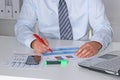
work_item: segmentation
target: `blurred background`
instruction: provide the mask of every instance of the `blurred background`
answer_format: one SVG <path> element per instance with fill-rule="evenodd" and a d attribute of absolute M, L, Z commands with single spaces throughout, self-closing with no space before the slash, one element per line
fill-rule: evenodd
<path fill-rule="evenodd" d="M 118 41 L 116 42 L 120 41 L 120 34 L 119 36 L 120 30 L 120 8 L 119 10 L 120 6 L 120 0 L 103 0 L 105 7 L 107 16 L 112 26 L 114 34 L 113 37 L 113 41 Z M 12 14 L 12 18 L 10 17 L 4 18 L 0 18 L 0 37 L 1 35 L 6 36 L 15 36 L 14 33 L 14 26 L 16 22 L 17 16 L 18 15 L 19 15 L 20 8 L 22 4 L 22 0 L 3 0 L 6 1 L 5 6 L 6 4 L 9 8 L 8 9 L 10 8 L 12 2 L 13 3 L 14 3 L 15 6 L 17 6 L 18 14 L 14 15 L 16 16 L 14 18 Z M 2 0 L 0 0 L 0 6 L 1 8 L 1 4 Z"/>

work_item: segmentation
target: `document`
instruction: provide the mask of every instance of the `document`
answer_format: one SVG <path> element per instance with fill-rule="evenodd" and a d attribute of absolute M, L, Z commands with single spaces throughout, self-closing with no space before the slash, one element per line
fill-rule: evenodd
<path fill-rule="evenodd" d="M 4 66 L 8 68 L 12 68 L 15 69 L 19 68 L 24 69 L 40 69 L 40 66 L 45 64 L 43 63 L 47 60 L 67 60 L 69 61 L 71 59 L 75 59 L 76 56 L 74 55 L 75 53 L 78 49 L 78 47 L 73 47 L 69 48 L 65 47 L 67 48 L 55 48 L 51 49 L 53 50 L 53 52 L 49 52 L 42 54 L 39 55 L 34 53 L 29 53 L 31 54 L 27 53 L 19 52 L 14 52 L 11 56 L 10 54 L 6 62 L 3 63 L 3 67 Z"/>
<path fill-rule="evenodd" d="M 65 47 L 63 48 L 55 48 L 51 49 L 54 51 L 52 52 L 48 52 L 43 54 L 43 58 L 46 60 L 65 60 L 63 59 L 67 60 L 71 59 L 75 59 L 76 55 L 75 57 L 75 52 L 80 48 L 76 47 Z"/>
<path fill-rule="evenodd" d="M 35 59 L 31 57 L 37 56 L 39 55 L 30 54 L 26 53 L 26 54 L 21 52 L 21 53 L 16 52 L 16 54 L 15 52 L 12 56 L 11 54 L 6 61 L 7 62 L 5 62 L 1 65 L 8 68 L 18 69 L 16 68 L 25 69 L 38 69 L 40 66 L 39 62 L 36 62 L 36 64 L 33 60 Z M 38 59 L 37 59 L 37 60 L 41 61 Z M 32 66 L 32 64 L 33 64 L 33 65 Z"/>
<path fill-rule="evenodd" d="M 0 75 L 0 79 L 3 80 L 50 80 L 48 79 L 42 79 L 34 78 L 30 78 L 20 77 L 10 76 Z"/>

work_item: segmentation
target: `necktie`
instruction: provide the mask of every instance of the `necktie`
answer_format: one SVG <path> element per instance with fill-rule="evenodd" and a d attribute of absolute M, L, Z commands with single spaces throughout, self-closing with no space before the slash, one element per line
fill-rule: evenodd
<path fill-rule="evenodd" d="M 59 1 L 58 10 L 59 20 L 60 34 L 60 38 L 63 40 L 73 40 L 72 27 L 68 16 L 69 16 L 66 2 L 64 1 L 66 0 L 61 0 Z"/>

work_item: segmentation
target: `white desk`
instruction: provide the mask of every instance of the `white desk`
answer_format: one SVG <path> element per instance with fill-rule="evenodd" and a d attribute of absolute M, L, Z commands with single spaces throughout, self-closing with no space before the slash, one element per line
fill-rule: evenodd
<path fill-rule="evenodd" d="M 37 78 L 42 79 L 59 80 L 120 80 L 120 77 L 110 75 L 97 72 L 91 71 L 87 69 L 82 68 L 78 66 L 78 62 L 82 61 L 84 59 L 74 59 L 76 60 L 71 60 L 68 65 L 63 67 L 59 65 L 47 66 L 40 66 L 42 67 L 38 70 L 28 70 L 14 69 L 16 70 L 12 69 L 8 69 L 3 67 L 0 67 L 0 75 L 4 75 L 15 76 L 22 77 Z M 10 37 L 0 36 L 0 63 L 4 61 L 6 59 L 8 55 L 13 54 L 13 51 L 24 52 L 32 52 L 32 50 L 18 43 L 15 37 Z M 79 46 L 85 42 L 77 41 L 65 41 L 53 40 L 49 40 L 51 48 L 52 47 L 58 47 L 63 45 L 64 46 Z M 120 42 L 113 42 L 106 50 L 101 53 L 104 53 L 115 50 L 120 50 Z"/>

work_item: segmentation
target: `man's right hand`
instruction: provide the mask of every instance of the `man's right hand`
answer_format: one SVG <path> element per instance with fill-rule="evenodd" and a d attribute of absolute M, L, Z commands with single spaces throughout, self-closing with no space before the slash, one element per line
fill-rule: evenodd
<path fill-rule="evenodd" d="M 47 52 L 49 48 L 48 45 L 49 45 L 47 39 L 44 39 L 42 38 L 45 43 L 44 45 L 42 42 L 41 42 L 37 40 L 32 41 L 31 46 L 34 50 L 35 53 L 40 54 Z"/>

